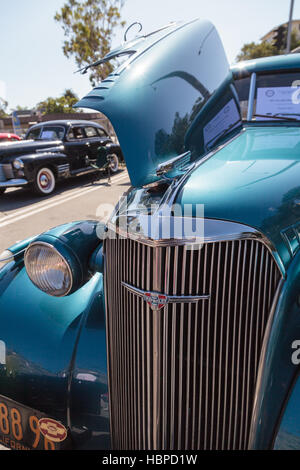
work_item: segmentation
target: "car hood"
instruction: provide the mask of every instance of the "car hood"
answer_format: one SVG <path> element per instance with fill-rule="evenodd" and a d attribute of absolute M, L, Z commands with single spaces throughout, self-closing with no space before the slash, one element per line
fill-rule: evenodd
<path fill-rule="evenodd" d="M 6 157 L 12 156 L 16 157 L 21 155 L 33 153 L 40 150 L 42 151 L 49 148 L 57 147 L 62 145 L 62 141 L 43 141 L 24 140 L 13 143 L 0 144 L 0 161 Z"/>
<path fill-rule="evenodd" d="M 221 41 L 214 26 L 208 21 L 194 20 L 188 23 L 173 25 L 152 36 L 138 40 L 133 44 L 126 43 L 116 51 L 120 54 L 130 51 L 129 58 L 115 72 L 111 74 L 74 106 L 81 108 L 89 108 L 100 111 L 109 118 L 115 130 L 125 158 L 131 182 L 135 186 L 142 186 L 157 180 L 156 169 L 159 164 L 182 153 L 185 149 L 185 137 L 195 117 L 204 104 L 209 100 L 228 74 L 229 67 Z"/>
<path fill-rule="evenodd" d="M 268 237 L 280 254 L 285 265 L 291 260 L 285 242 L 284 232 L 287 228 L 298 224 L 300 219 L 300 127 L 283 127 L 277 124 L 271 127 L 246 127 L 239 135 L 193 171 L 178 195 L 177 201 L 183 205 L 188 204 L 204 204 L 204 218 L 219 219 L 242 223 L 257 229 Z"/>

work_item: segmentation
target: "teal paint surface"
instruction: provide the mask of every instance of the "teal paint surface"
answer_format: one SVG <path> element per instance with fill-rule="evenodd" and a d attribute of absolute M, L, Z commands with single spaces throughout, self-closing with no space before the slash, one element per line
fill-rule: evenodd
<path fill-rule="evenodd" d="M 300 221 L 300 155 L 300 127 L 284 126 L 264 126 L 246 126 L 239 135 L 218 151 L 209 159 L 193 171 L 177 198 L 176 202 L 182 204 L 204 204 L 204 217 L 239 222 L 257 229 L 267 236 L 276 248 L 285 266 L 289 264 L 291 257 L 287 246 L 280 232 L 287 227 Z"/>
<path fill-rule="evenodd" d="M 166 32 L 158 41 L 154 35 L 147 47 L 136 47 L 137 52 L 130 57 L 121 67 L 113 72 L 87 95 L 78 102 L 75 107 L 93 109 L 101 112 L 109 118 L 118 137 L 126 162 L 132 185 L 139 186 L 158 180 L 155 171 L 158 164 L 184 152 L 184 138 L 194 118 L 201 108 L 209 99 L 228 75 L 229 65 L 219 36 L 213 25 L 208 21 L 196 20 L 186 24 L 180 24 Z"/>

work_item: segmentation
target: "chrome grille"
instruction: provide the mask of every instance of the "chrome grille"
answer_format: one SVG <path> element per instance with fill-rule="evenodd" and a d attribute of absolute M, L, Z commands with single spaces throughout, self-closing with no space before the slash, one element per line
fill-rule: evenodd
<path fill-rule="evenodd" d="M 107 239 L 105 243 L 106 263 L 107 335 L 112 440 L 115 449 L 243 449 L 247 448 L 256 377 L 262 342 L 271 305 L 280 277 L 280 272 L 270 252 L 261 241 L 253 239 L 206 243 L 201 250 L 189 250 L 187 246 L 154 247 L 129 239 Z M 160 311 L 152 311 L 145 301 L 122 286 L 122 281 L 146 291 L 156 291 L 171 295 L 210 294 L 210 299 L 202 300 L 195 304 L 169 304 Z"/>
<path fill-rule="evenodd" d="M 13 169 L 11 164 L 0 164 L 0 183 L 9 179 L 13 179 L 14 177 Z"/>

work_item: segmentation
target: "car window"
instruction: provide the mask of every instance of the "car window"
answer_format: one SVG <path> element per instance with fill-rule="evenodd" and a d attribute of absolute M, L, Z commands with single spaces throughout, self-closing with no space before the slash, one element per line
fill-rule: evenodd
<path fill-rule="evenodd" d="M 63 127 L 57 126 L 44 126 L 42 129 L 41 135 L 40 135 L 39 139 L 44 140 L 62 140 L 64 136 L 65 131 Z"/>
<path fill-rule="evenodd" d="M 258 75 L 256 81 L 256 87 L 254 113 L 254 118 L 257 120 L 264 120 L 269 119 L 265 116 L 274 116 L 286 118 L 300 119 L 300 72 L 296 73 L 278 73 Z"/>
<path fill-rule="evenodd" d="M 26 137 L 27 140 L 34 140 L 38 139 L 41 131 L 41 128 L 39 127 L 34 129 L 33 129 L 29 131 Z"/>
<path fill-rule="evenodd" d="M 97 129 L 95 127 L 89 126 L 90 127 L 85 127 L 85 132 L 87 137 L 98 137 Z"/>
<path fill-rule="evenodd" d="M 248 103 L 249 91 L 250 81 L 250 77 L 246 77 L 241 79 L 235 80 L 235 86 L 239 99 L 242 118 L 242 119 L 246 119 L 247 117 Z"/>
<path fill-rule="evenodd" d="M 85 136 L 83 128 L 78 126 L 75 126 L 71 128 L 68 133 L 68 140 L 76 140 L 85 138 Z"/>
<path fill-rule="evenodd" d="M 253 107 L 253 120 L 274 120 L 278 121 L 279 116 L 283 119 L 295 119 L 300 120 L 300 72 L 276 72 L 272 73 L 265 73 L 257 74 L 256 79 L 256 83 Z M 235 80 L 235 85 L 239 98 L 242 114 L 242 118 L 246 119 L 247 115 L 249 91 L 250 85 L 250 76 L 244 78 Z"/>
<path fill-rule="evenodd" d="M 97 128 L 98 135 L 101 137 L 106 137 L 108 136 L 106 132 L 102 129 L 101 128 Z"/>

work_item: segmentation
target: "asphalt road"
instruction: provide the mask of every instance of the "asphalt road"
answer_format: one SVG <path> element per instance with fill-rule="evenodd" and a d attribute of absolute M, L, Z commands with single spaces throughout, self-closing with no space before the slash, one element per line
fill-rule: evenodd
<path fill-rule="evenodd" d="M 117 203 L 119 198 L 130 186 L 127 170 L 123 169 L 113 176 L 109 185 L 106 176 L 96 181 L 93 175 L 86 175 L 58 183 L 55 193 L 48 197 L 37 197 L 28 190 L 24 189 L 9 189 L 4 195 L 0 196 L 0 254 L 7 248 L 15 243 L 28 237 L 36 235 L 58 225 L 78 220 L 99 220 L 103 218 L 107 218 L 109 209 Z M 0 445 L 0 450 L 7 450 L 4 446 Z"/>
<path fill-rule="evenodd" d="M 106 176 L 96 181 L 93 175 L 85 175 L 58 183 L 55 193 L 48 197 L 37 197 L 28 190 L 24 189 L 9 189 L 0 198 L 0 253 L 13 244 L 28 237 L 36 235 L 58 225 L 78 220 L 101 220 L 118 201 L 119 197 L 131 186 L 125 169 L 112 176 L 110 185 Z"/>

